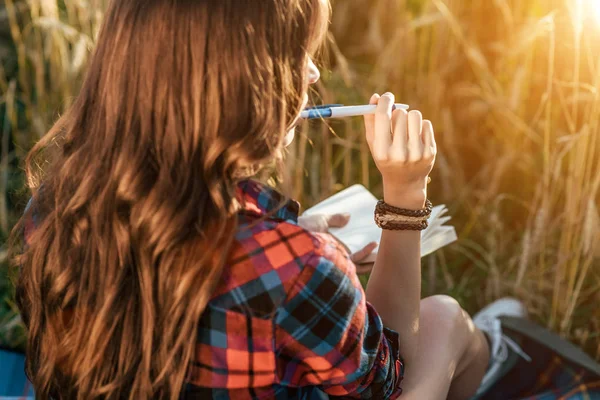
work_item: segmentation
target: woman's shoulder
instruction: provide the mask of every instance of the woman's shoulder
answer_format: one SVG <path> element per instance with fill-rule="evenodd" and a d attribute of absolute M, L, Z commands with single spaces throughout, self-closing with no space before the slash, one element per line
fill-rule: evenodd
<path fill-rule="evenodd" d="M 325 265 L 341 270 L 344 274 L 351 274 L 355 268 L 343 246 L 329 234 L 309 232 L 292 221 L 266 219 L 238 232 L 219 286 L 213 297 L 212 303 L 228 309 L 241 307 L 250 298 L 262 298 L 260 314 L 269 314 L 282 304 L 292 291 L 293 287 L 311 279 Z"/>
<path fill-rule="evenodd" d="M 296 259 L 303 259 L 307 257 L 319 257 L 330 258 L 335 261 L 342 261 L 349 258 L 346 248 L 330 234 L 311 232 L 301 227 L 298 223 L 300 205 L 297 201 L 287 198 L 273 188 L 269 186 L 253 180 L 244 180 L 238 186 L 238 195 L 241 200 L 242 208 L 240 215 L 240 227 L 235 237 L 242 245 L 242 252 L 248 243 L 254 252 L 262 246 L 267 248 L 263 250 L 269 253 L 270 260 L 276 261 L 287 260 L 290 256 Z"/>
<path fill-rule="evenodd" d="M 350 260 L 350 256 L 347 250 L 335 237 L 328 233 L 310 231 L 302 227 L 295 221 L 287 220 L 267 219 L 258 222 L 251 226 L 246 226 L 238 231 L 231 259 L 233 263 L 245 259 L 251 259 L 260 256 L 256 261 L 269 264 L 275 269 L 287 264 L 293 264 L 301 269 L 313 266 L 321 260 L 327 260 L 341 267 L 346 266 Z"/>

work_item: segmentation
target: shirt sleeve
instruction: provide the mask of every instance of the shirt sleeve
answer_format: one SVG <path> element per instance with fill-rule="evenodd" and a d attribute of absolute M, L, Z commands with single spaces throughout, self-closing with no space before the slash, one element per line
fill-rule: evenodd
<path fill-rule="evenodd" d="M 303 270 L 275 318 L 277 365 L 280 384 L 293 387 L 318 386 L 330 396 L 342 396 L 359 399 L 396 399 L 401 393 L 400 384 L 402 380 L 404 367 L 399 352 L 398 334 L 383 326 L 381 318 L 368 302 L 357 276 L 355 266 L 337 242 L 328 235 L 315 235 L 319 246 Z"/>

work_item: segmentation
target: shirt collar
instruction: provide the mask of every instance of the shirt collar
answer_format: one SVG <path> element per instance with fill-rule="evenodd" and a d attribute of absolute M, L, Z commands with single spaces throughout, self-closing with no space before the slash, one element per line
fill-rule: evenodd
<path fill-rule="evenodd" d="M 288 198 L 274 189 L 259 182 L 254 180 L 243 180 L 238 185 L 238 198 L 241 204 L 243 211 L 276 219 L 286 220 L 290 220 L 297 224 L 300 207 L 298 202 Z"/>

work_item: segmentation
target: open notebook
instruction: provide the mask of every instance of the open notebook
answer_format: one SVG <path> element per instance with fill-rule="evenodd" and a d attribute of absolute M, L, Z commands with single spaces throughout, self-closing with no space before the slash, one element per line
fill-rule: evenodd
<path fill-rule="evenodd" d="M 370 242 L 380 242 L 381 230 L 374 221 L 374 211 L 378 200 L 362 185 L 354 185 L 332 196 L 304 212 L 304 215 L 347 213 L 351 215 L 349 224 L 342 228 L 330 228 L 330 233 L 346 245 L 351 253 L 357 252 Z M 433 208 L 428 228 L 422 231 L 421 256 L 427 255 L 457 240 L 457 236 L 454 227 L 444 224 L 449 221 L 450 217 L 446 216 L 447 208 L 443 205 L 438 205 Z M 361 263 L 375 262 L 377 248 L 373 253 Z"/>

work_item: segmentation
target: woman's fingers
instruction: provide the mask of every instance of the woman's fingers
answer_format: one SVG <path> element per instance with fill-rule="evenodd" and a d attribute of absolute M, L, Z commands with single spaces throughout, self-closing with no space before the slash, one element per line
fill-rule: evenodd
<path fill-rule="evenodd" d="M 375 125 L 375 117 L 374 113 L 369 115 L 365 115 L 364 117 L 366 133 L 366 138 L 369 145 L 373 142 Z M 369 104 L 377 104 L 380 97 L 376 92 L 370 99 Z"/>
<path fill-rule="evenodd" d="M 433 132 L 433 126 L 430 121 L 426 119 L 423 122 L 423 157 L 428 158 L 435 157 L 437 150 L 437 146 L 435 142 L 435 136 Z"/>
<path fill-rule="evenodd" d="M 315 215 L 303 215 L 298 217 L 298 225 L 307 230 L 313 232 L 327 232 L 328 228 L 328 221 L 326 216 L 321 214 L 317 214 Z"/>
<path fill-rule="evenodd" d="M 374 266 L 374 263 L 362 263 L 358 265 L 356 265 L 356 271 L 358 275 L 364 274 L 371 273 Z"/>
<path fill-rule="evenodd" d="M 410 161 L 420 161 L 423 157 L 423 140 L 421 135 L 423 128 L 422 120 L 422 115 L 418 110 L 413 110 L 408 113 L 408 143 L 409 155 Z"/>
<path fill-rule="evenodd" d="M 415 110 L 408 112 L 401 110 L 393 110 L 395 98 L 393 94 L 387 92 L 377 100 L 377 96 L 372 97 L 371 103 L 377 103 L 377 108 L 374 116 L 365 116 L 366 136 L 370 150 L 376 165 L 382 175 L 384 186 L 384 197 L 387 203 L 405 208 L 422 208 L 422 198 L 426 193 L 427 178 L 434 164 L 436 149 L 432 126 L 428 120 L 424 122 L 421 113 Z"/>
<path fill-rule="evenodd" d="M 339 228 L 343 227 L 347 225 L 350 219 L 350 214 L 334 214 L 326 216 L 327 220 L 327 224 L 329 228 Z"/>
<path fill-rule="evenodd" d="M 422 134 L 424 147 L 423 156 L 424 158 L 429 159 L 435 157 L 437 150 L 432 123 L 428 120 L 423 120 L 423 132 Z"/>
<path fill-rule="evenodd" d="M 357 263 L 364 259 L 372 253 L 378 245 L 376 242 L 371 242 L 362 249 L 355 253 L 351 255 L 351 260 L 355 263 Z"/>
<path fill-rule="evenodd" d="M 350 214 L 344 213 L 338 213 L 340 214 L 323 215 L 325 214 L 303 215 L 298 218 L 298 224 L 303 228 L 312 232 L 328 232 L 329 228 L 341 228 L 348 224 L 350 218 Z"/>
<path fill-rule="evenodd" d="M 401 161 L 406 161 L 408 148 L 407 146 L 408 138 L 408 114 L 406 110 L 402 109 L 394 110 L 393 117 L 393 132 L 392 157 Z"/>
<path fill-rule="evenodd" d="M 373 142 L 371 146 L 373 155 L 376 159 L 383 160 L 387 159 L 388 154 L 392 140 L 391 139 L 391 125 L 392 109 L 395 99 L 393 94 L 389 93 L 385 93 L 378 101 L 377 108 L 375 115 L 375 121 Z"/>

